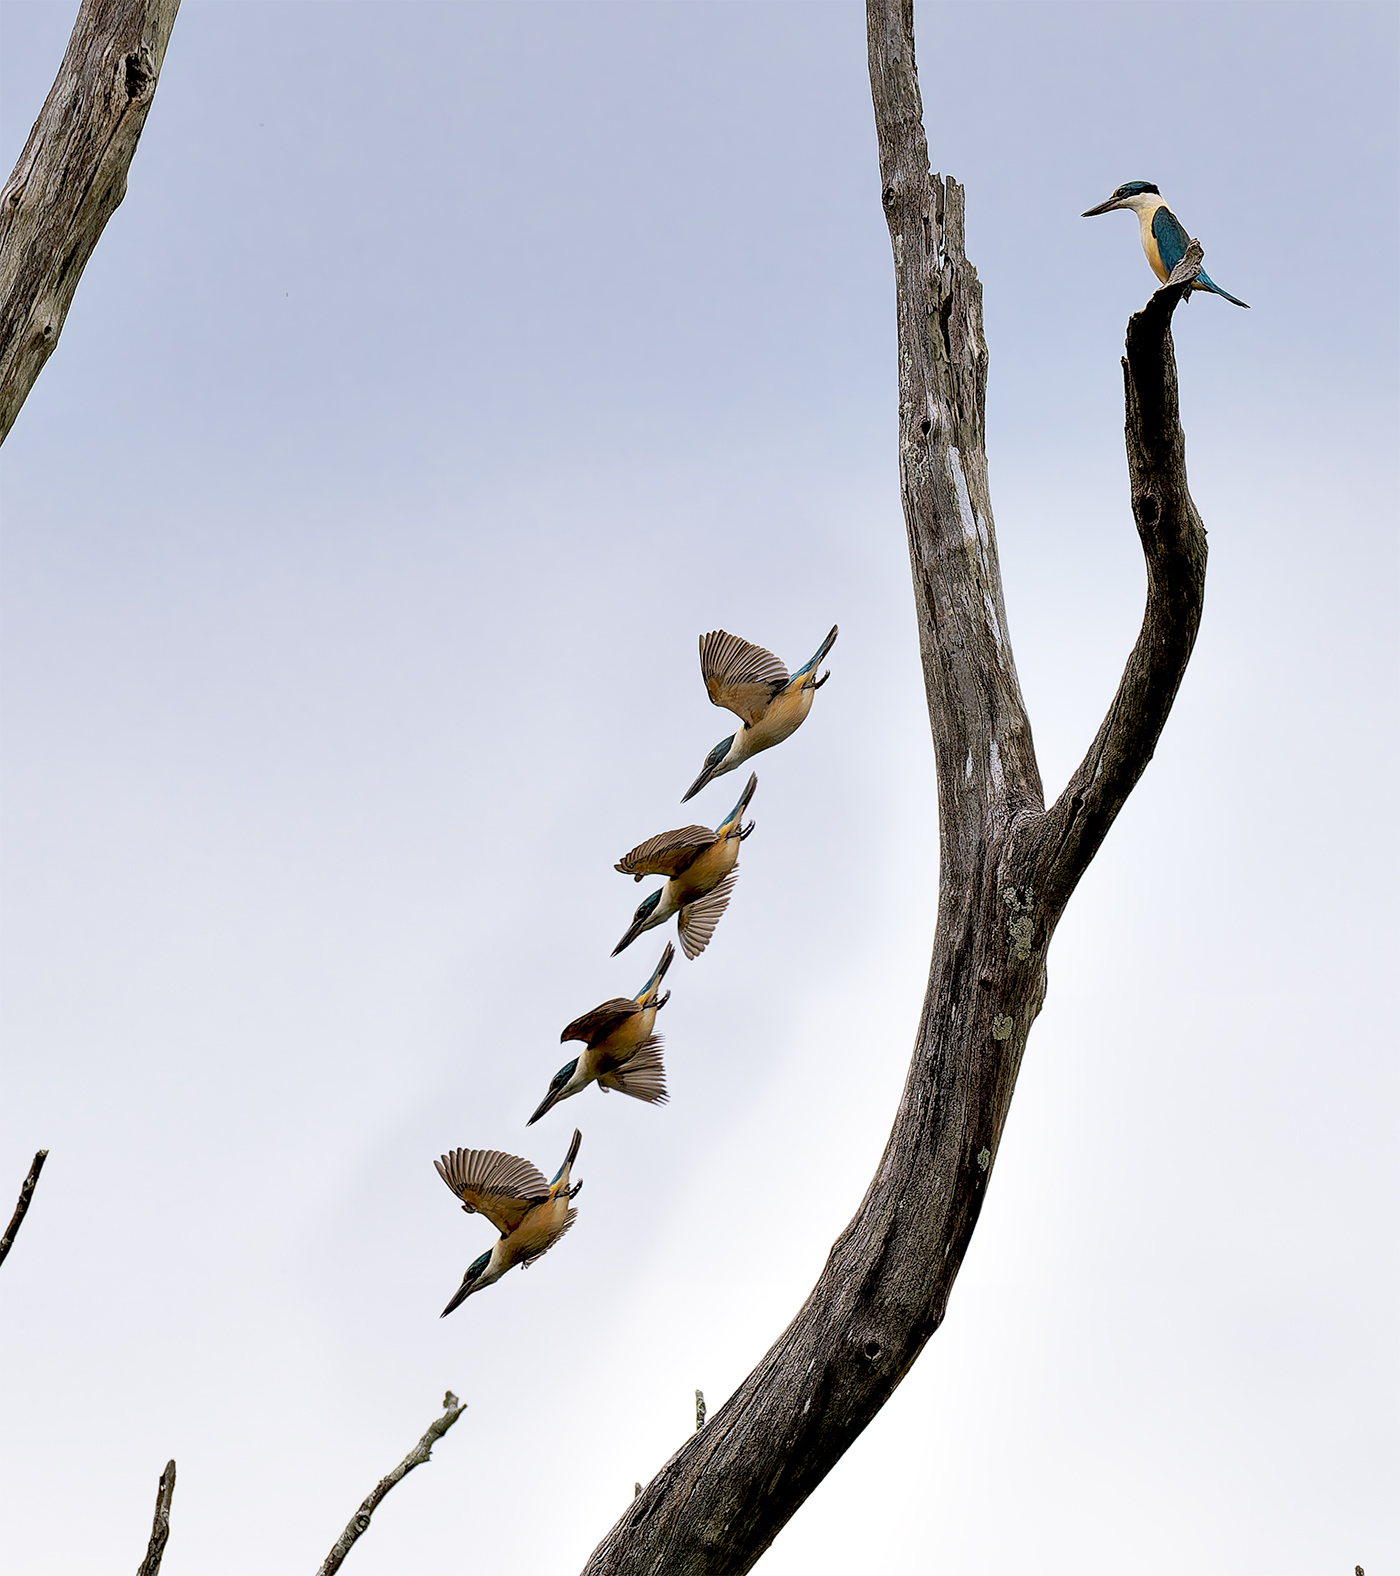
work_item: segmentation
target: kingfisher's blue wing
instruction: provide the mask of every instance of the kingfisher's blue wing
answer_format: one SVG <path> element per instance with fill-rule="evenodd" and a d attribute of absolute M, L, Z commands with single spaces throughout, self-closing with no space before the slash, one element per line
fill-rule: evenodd
<path fill-rule="evenodd" d="M 1169 276 L 1185 255 L 1189 242 L 1189 236 L 1169 208 L 1164 205 L 1157 208 L 1152 217 L 1152 231 L 1162 263 Z"/>

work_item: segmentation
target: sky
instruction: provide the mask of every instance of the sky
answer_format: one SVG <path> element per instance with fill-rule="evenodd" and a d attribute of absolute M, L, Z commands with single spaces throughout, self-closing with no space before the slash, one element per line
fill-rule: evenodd
<path fill-rule="evenodd" d="M 571 1572 L 691 1429 L 697 1386 L 714 1412 L 796 1312 L 874 1171 L 902 1087 L 931 950 L 937 863 L 933 772 L 897 483 L 894 309 L 859 6 L 851 4 L 183 4 L 128 188 L 0 461 L 0 1004 L 7 1094 L 0 1112 L 0 1210 L 39 1146 L 51 1155 L 4 1279 L 4 1564 L 12 1576 L 83 1576 L 140 1562 L 161 1467 L 179 1462 L 167 1576 L 314 1571 L 356 1506 L 456 1392 L 470 1408 L 425 1466 L 390 1494 L 346 1564 L 358 1574 Z M 1153 762 L 1064 915 L 982 1218 L 941 1329 L 885 1409 L 760 1561 L 764 1576 L 881 1572 L 959 1576 L 1321 1576 L 1400 1563 L 1395 1009 L 1396 10 L 1385 4 L 919 4 L 915 17 L 932 162 L 967 186 L 968 252 L 985 283 L 990 467 L 1011 633 L 1048 792 L 1057 793 L 1096 730 L 1141 619 L 1144 572 L 1127 502 L 1119 361 L 1125 322 L 1154 286 L 1129 216 L 1078 217 L 1125 179 L 1155 180 L 1243 310 L 1198 296 L 1175 323 L 1191 481 L 1212 549 L 1200 643 Z M 704 696 L 695 638 L 724 627 L 799 665 L 838 622 L 829 680 L 801 732 L 764 757 L 736 894 L 706 954 L 671 970 L 664 1109 L 587 1090 L 526 1131 L 575 1015 L 647 978 L 661 934 L 609 958 L 642 891 L 610 867 L 649 834 L 729 810 L 739 777 L 677 803 L 729 721 Z M 553 1173 L 578 1123 L 579 1223 L 546 1259 L 437 1318 L 491 1228 L 460 1213 L 431 1165 L 451 1147 L 505 1148 Z M 0 163 L 13 163 L 62 56 L 73 4 L 0 4 Z"/>

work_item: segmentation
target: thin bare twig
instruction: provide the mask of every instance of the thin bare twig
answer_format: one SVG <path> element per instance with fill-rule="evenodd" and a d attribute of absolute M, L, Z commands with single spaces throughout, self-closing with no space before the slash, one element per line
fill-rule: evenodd
<path fill-rule="evenodd" d="M 170 1513 L 176 1477 L 176 1462 L 172 1459 L 167 1463 L 159 1482 L 151 1534 L 145 1559 L 138 1569 L 137 1576 L 158 1576 L 161 1563 L 170 1532 Z"/>
<path fill-rule="evenodd" d="M 449 1390 L 443 1399 L 444 1415 L 434 1421 L 415 1447 L 396 1468 L 379 1482 L 358 1509 L 338 1539 L 318 1572 L 316 1576 L 333 1576 L 358 1538 L 368 1529 L 373 1513 L 387 1493 L 411 1471 L 429 1460 L 432 1446 L 450 1429 L 467 1407 Z"/>
<path fill-rule="evenodd" d="M 39 1176 L 48 1154 L 48 1150 L 39 1150 L 35 1155 L 28 1173 L 22 1185 L 15 1211 L 0 1243 L 0 1264 L 8 1254 L 28 1209 Z"/>

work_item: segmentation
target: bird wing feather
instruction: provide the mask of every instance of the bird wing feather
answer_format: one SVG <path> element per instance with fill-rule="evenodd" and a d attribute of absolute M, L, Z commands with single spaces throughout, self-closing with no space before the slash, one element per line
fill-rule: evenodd
<path fill-rule="evenodd" d="M 1151 222 L 1152 231 L 1162 263 L 1169 277 L 1172 272 L 1185 255 L 1190 237 L 1170 209 L 1163 204 L 1154 211 Z"/>
<path fill-rule="evenodd" d="M 662 1036 L 651 1036 L 639 1046 L 636 1052 L 625 1063 L 602 1074 L 597 1081 L 601 1088 L 613 1089 L 648 1103 L 666 1103 L 668 1099 L 665 1084 L 664 1070 L 660 1052 L 663 1041 Z"/>
<path fill-rule="evenodd" d="M 703 679 L 712 703 L 729 710 L 751 726 L 760 719 L 774 697 L 786 687 L 790 677 L 784 664 L 769 651 L 719 629 L 700 638 L 700 660 Z"/>
<path fill-rule="evenodd" d="M 715 830 L 698 824 L 658 834 L 639 845 L 614 865 L 619 872 L 636 876 L 659 875 L 670 877 L 678 875 L 705 849 L 717 840 Z"/>
<path fill-rule="evenodd" d="M 484 1215 L 505 1236 L 516 1230 L 530 1209 L 549 1196 L 549 1185 L 536 1167 L 522 1158 L 495 1151 L 469 1150 L 460 1148 L 434 1162 L 436 1169 L 446 1184 L 470 1210 Z"/>
<path fill-rule="evenodd" d="M 642 1010 L 633 998 L 613 998 L 575 1019 L 561 1032 L 561 1041 L 580 1040 L 592 1047 L 604 1039 L 629 1018 Z"/>
<path fill-rule="evenodd" d="M 534 1251 L 521 1257 L 518 1261 L 520 1268 L 527 1268 L 557 1243 L 575 1222 L 578 1210 L 570 1208 L 560 1229 Z"/>
<path fill-rule="evenodd" d="M 705 950 L 721 917 L 727 906 L 737 879 L 739 867 L 735 866 L 728 876 L 709 893 L 682 908 L 678 917 L 678 930 L 682 948 L 687 958 L 692 960 Z"/>

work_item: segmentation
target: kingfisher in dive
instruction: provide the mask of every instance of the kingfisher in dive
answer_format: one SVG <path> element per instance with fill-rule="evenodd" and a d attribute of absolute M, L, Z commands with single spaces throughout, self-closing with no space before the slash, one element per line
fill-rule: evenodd
<path fill-rule="evenodd" d="M 565 1026 L 560 1041 L 582 1040 L 586 1048 L 580 1056 L 566 1063 L 552 1079 L 545 1097 L 526 1125 L 535 1123 L 558 1102 L 572 1096 L 596 1080 L 600 1091 L 617 1090 L 648 1103 L 665 1103 L 667 1099 L 661 1055 L 662 1037 L 652 1033 L 657 1012 L 668 1002 L 671 993 L 659 994 L 660 985 L 674 957 L 674 946 L 668 941 L 653 974 L 635 998 L 612 998 Z"/>
<path fill-rule="evenodd" d="M 836 640 L 839 628 L 834 625 L 814 656 L 792 676 L 772 652 L 718 629 L 700 637 L 699 650 L 702 676 L 712 704 L 733 711 L 741 720 L 741 728 L 715 746 L 706 757 L 701 773 L 682 798 L 684 804 L 716 777 L 733 770 L 757 753 L 784 741 L 802 724 L 811 708 L 814 694 L 829 678 L 829 672 L 818 679 L 815 671 Z"/>
<path fill-rule="evenodd" d="M 1134 180 L 1119 186 L 1108 200 L 1086 211 L 1082 216 L 1094 216 L 1118 209 L 1129 209 L 1138 216 L 1141 241 L 1147 261 L 1160 281 L 1167 282 L 1173 270 L 1185 255 L 1190 239 L 1185 229 L 1164 202 L 1156 185 L 1148 181 Z M 1220 288 L 1202 270 L 1193 282 L 1192 289 L 1213 293 L 1242 308 L 1249 308 L 1247 304 Z"/>
<path fill-rule="evenodd" d="M 686 957 L 692 960 L 706 948 L 736 884 L 739 845 L 754 830 L 754 823 L 742 825 L 742 818 L 757 786 L 757 775 L 752 773 L 741 797 L 728 816 L 715 829 L 694 825 L 656 835 L 629 852 L 614 867 L 620 872 L 633 875 L 637 882 L 652 874 L 667 876 L 665 884 L 645 898 L 636 910 L 632 924 L 612 952 L 615 957 L 642 933 L 678 914 L 678 935 Z"/>
<path fill-rule="evenodd" d="M 582 1181 L 570 1186 L 571 1168 L 581 1145 L 581 1133 L 576 1129 L 568 1152 L 553 1180 L 549 1183 L 528 1160 L 495 1151 L 458 1149 L 434 1162 L 439 1175 L 462 1203 L 463 1212 L 483 1214 L 501 1233 L 495 1245 L 468 1266 L 460 1286 L 439 1317 L 454 1311 L 468 1296 L 493 1283 L 518 1263 L 524 1269 L 541 1256 L 570 1229 L 578 1213 L 569 1205 L 582 1187 Z"/>

